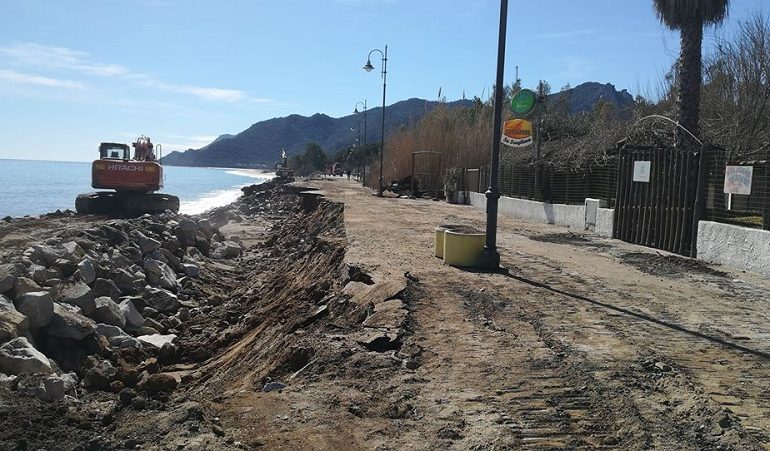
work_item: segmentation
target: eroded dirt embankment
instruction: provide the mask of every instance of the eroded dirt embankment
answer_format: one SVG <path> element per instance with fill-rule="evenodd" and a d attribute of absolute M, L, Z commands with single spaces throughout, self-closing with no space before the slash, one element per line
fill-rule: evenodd
<path fill-rule="evenodd" d="M 360 270 L 344 265 L 346 241 L 343 223 L 343 205 L 279 182 L 245 188 L 243 196 L 235 203 L 199 217 L 167 214 L 124 220 L 56 215 L 41 218 L 5 221 L 0 227 L 3 290 L 0 330 L 0 449 L 93 449 L 250 448 L 270 441 L 257 434 L 245 434 L 238 417 L 221 418 L 229 399 L 245 394 L 265 394 L 322 374 L 334 379 L 353 373 L 373 375 L 379 367 L 389 371 L 417 363 L 413 355 L 395 355 L 404 345 L 407 315 L 404 283 L 376 284 Z M 384 356 L 356 360 L 355 354 L 372 350 Z"/>

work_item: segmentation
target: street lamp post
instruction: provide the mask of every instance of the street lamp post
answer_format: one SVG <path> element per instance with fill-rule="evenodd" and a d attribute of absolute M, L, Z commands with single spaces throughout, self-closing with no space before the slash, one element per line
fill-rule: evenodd
<path fill-rule="evenodd" d="M 386 44 L 384 52 L 378 49 L 371 50 L 367 58 L 367 63 L 362 67 L 365 71 L 370 72 L 375 68 L 371 63 L 371 54 L 378 51 L 382 57 L 382 70 L 381 72 L 383 80 L 383 92 L 382 111 L 381 134 L 380 160 L 379 179 L 378 191 L 377 195 L 382 198 L 383 194 L 383 159 L 385 136 L 385 111 L 386 89 L 387 61 L 387 46 Z"/>
<path fill-rule="evenodd" d="M 487 218 L 485 244 L 482 259 L 482 266 L 486 269 L 495 271 L 499 270 L 500 256 L 496 248 L 497 219 L 498 211 L 498 203 L 500 196 L 498 184 L 498 174 L 502 118 L 502 106 L 504 95 L 504 73 L 507 15 L 508 0 L 501 0 L 498 46 L 498 51 L 494 106 L 494 117 L 492 143 L 490 178 L 490 185 L 485 194 Z"/>
<path fill-rule="evenodd" d="M 366 184 L 366 176 L 367 152 L 367 101 L 366 99 L 362 102 L 357 102 L 354 110 L 354 114 L 359 114 L 358 107 L 359 103 L 363 105 L 364 122 L 364 128 L 363 151 L 363 170 L 362 183 L 365 188 Z"/>

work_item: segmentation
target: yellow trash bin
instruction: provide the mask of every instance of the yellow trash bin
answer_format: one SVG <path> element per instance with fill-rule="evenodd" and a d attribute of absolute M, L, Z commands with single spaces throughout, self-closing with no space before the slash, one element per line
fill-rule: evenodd
<path fill-rule="evenodd" d="M 435 229 L 434 248 L 434 255 L 439 258 L 444 258 L 444 234 L 446 230 L 453 229 L 462 229 L 468 226 L 447 224 L 437 226 Z"/>
<path fill-rule="evenodd" d="M 475 267 L 480 265 L 482 255 L 485 242 L 485 234 L 473 228 L 467 227 L 448 229 L 444 231 L 444 243 L 443 258 L 445 263 L 453 266 L 466 267 Z"/>

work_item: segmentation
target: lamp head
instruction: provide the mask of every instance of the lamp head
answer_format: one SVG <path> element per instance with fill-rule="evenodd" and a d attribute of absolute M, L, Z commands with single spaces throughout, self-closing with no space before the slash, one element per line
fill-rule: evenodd
<path fill-rule="evenodd" d="M 357 107 L 355 108 L 353 113 L 356 114 L 360 113 L 359 112 L 357 108 Z"/>
<path fill-rule="evenodd" d="M 367 72 L 371 72 L 374 68 L 373 64 L 372 66 L 370 59 L 369 61 L 368 59 L 366 65 L 363 66 L 363 69 Z"/>

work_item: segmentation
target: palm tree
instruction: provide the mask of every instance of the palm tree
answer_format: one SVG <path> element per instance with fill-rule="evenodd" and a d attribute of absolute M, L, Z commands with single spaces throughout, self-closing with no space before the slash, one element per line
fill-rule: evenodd
<path fill-rule="evenodd" d="M 680 124 L 694 135 L 699 137 L 700 96 L 702 76 L 702 41 L 704 25 L 717 25 L 726 18 L 729 4 L 729 0 L 653 0 L 655 12 L 660 20 L 671 29 L 680 31 L 681 46 L 677 78 L 678 94 L 677 104 Z M 677 147 L 683 147 L 692 143 L 690 136 L 677 127 Z"/>

